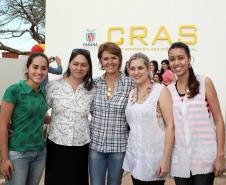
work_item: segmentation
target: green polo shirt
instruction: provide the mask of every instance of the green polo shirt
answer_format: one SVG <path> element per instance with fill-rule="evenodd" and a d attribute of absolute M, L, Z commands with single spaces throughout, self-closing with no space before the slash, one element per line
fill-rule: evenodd
<path fill-rule="evenodd" d="M 3 96 L 3 101 L 12 103 L 14 105 L 14 109 L 12 113 L 11 120 L 12 135 L 9 138 L 9 150 L 21 152 L 34 151 L 43 150 L 45 146 L 43 128 L 44 117 L 47 110 L 47 105 L 45 95 L 45 89 L 40 88 L 36 91 L 31 88 L 25 81 L 20 81 L 19 83 L 11 85 L 12 86 L 8 87 Z"/>

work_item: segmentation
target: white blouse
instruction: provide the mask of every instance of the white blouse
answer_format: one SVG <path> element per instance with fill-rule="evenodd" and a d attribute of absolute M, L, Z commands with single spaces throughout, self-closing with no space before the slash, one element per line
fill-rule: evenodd
<path fill-rule="evenodd" d="M 48 138 L 52 141 L 57 144 L 68 146 L 82 146 L 90 142 L 90 137 L 89 124 L 88 115 L 89 117 L 91 103 L 93 99 L 94 93 L 94 88 L 90 91 L 86 90 L 83 86 L 83 84 L 79 85 L 74 93 L 73 89 L 70 84 L 66 82 L 64 78 L 60 78 L 60 79 L 48 82 L 46 89 L 47 93 L 47 101 L 50 108 L 52 108 L 51 121 L 48 134 Z"/>
<path fill-rule="evenodd" d="M 132 98 L 133 90 L 130 94 L 129 100 L 126 109 L 126 116 L 130 129 L 127 148 L 123 164 L 123 169 L 129 172 L 133 177 L 142 181 L 153 181 L 162 180 L 165 178 L 158 178 L 157 173 L 158 167 L 163 155 L 164 148 L 165 134 L 165 126 L 163 121 L 158 116 L 157 104 L 161 93 L 164 86 L 160 84 L 155 83 L 149 95 L 145 101 L 141 104 L 136 103 L 132 103 L 131 98 Z"/>

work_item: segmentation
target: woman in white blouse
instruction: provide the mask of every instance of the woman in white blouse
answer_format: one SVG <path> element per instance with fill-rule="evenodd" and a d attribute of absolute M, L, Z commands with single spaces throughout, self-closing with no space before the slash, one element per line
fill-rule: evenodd
<path fill-rule="evenodd" d="M 172 99 L 168 90 L 164 85 L 152 82 L 150 76 L 149 60 L 147 56 L 142 53 L 135 53 L 129 60 L 128 65 L 130 73 L 130 76 L 133 80 L 136 86 L 136 88 L 131 91 L 125 113 L 130 129 L 127 147 L 123 165 L 123 169 L 130 172 L 134 185 L 164 185 L 165 178 L 169 171 L 170 160 L 173 147 L 174 135 L 173 115 L 172 106 Z"/>
<path fill-rule="evenodd" d="M 45 185 L 88 185 L 88 145 L 90 141 L 89 130 L 89 125 L 88 114 L 89 116 L 91 102 L 94 94 L 94 83 L 92 77 L 92 64 L 89 51 L 84 49 L 74 49 L 71 54 L 69 61 L 68 68 L 63 78 L 49 82 L 46 88 L 47 92 L 47 99 L 49 107 L 52 109 L 51 121 L 48 134 L 47 145 L 47 156 L 45 176 Z"/>

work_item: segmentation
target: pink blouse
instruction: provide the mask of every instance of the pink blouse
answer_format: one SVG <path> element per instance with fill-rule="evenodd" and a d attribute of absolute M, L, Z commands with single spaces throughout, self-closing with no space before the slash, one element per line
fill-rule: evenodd
<path fill-rule="evenodd" d="M 174 74 L 170 69 L 168 70 L 165 72 L 164 72 L 162 76 L 163 82 L 165 84 L 172 82 L 172 79 L 174 75 Z"/>

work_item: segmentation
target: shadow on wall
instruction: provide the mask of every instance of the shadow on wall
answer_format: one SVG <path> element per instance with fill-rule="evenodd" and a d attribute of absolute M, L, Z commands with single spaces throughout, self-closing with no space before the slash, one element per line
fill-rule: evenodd
<path fill-rule="evenodd" d="M 14 83 L 17 83 L 19 80 L 24 79 L 25 65 L 26 59 L 27 61 L 28 56 L 22 56 L 18 59 L 6 58 L 0 58 L 0 72 L 1 76 L 0 83 L 0 99 L 1 99 L 4 92 L 7 87 Z"/>

